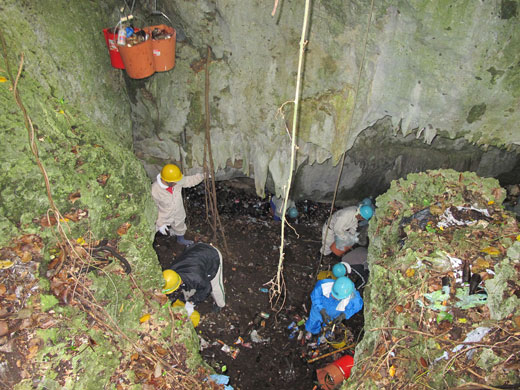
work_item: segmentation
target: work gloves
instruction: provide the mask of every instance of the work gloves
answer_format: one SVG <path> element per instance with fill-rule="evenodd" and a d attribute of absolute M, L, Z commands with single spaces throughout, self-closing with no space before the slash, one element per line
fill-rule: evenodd
<path fill-rule="evenodd" d="M 359 238 L 358 237 L 358 233 L 356 232 L 352 233 L 348 231 L 341 234 L 341 238 L 337 235 L 335 235 L 335 242 L 336 246 L 339 250 L 343 250 L 346 247 L 351 247 L 357 243 L 358 243 Z"/>
<path fill-rule="evenodd" d="M 193 303 L 188 301 L 185 305 L 185 308 L 187 312 L 188 316 L 192 316 L 191 315 L 194 311 L 194 305 Z"/>
<path fill-rule="evenodd" d="M 346 318 L 345 315 L 345 313 L 341 313 L 339 316 L 334 319 L 332 323 L 338 325 Z"/>
<path fill-rule="evenodd" d="M 159 227 L 158 231 L 163 235 L 168 235 L 168 225 L 165 224 L 160 227 Z"/>
<path fill-rule="evenodd" d="M 320 310 L 320 313 L 322 317 L 324 323 L 327 324 L 331 321 L 331 319 L 329 315 L 327 313 L 325 309 L 326 308 L 324 308 Z"/>

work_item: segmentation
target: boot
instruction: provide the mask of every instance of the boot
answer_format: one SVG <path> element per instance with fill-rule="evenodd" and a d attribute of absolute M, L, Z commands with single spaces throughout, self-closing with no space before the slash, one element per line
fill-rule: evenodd
<path fill-rule="evenodd" d="M 178 243 L 185 246 L 189 246 L 193 244 L 194 242 L 195 241 L 185 239 L 184 236 L 185 235 L 177 235 L 177 243 Z"/>

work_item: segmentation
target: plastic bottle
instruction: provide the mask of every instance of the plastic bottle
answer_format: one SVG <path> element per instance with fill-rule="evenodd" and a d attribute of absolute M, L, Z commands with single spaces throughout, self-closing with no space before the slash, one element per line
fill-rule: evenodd
<path fill-rule="evenodd" d="M 126 45 L 126 29 L 122 27 L 120 27 L 118 31 L 117 44 L 122 46 Z"/>

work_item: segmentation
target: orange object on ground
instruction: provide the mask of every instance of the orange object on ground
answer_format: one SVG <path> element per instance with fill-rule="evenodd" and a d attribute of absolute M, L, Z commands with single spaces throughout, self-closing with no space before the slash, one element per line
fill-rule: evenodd
<path fill-rule="evenodd" d="M 336 247 L 335 242 L 333 242 L 330 248 L 333 253 L 338 256 L 341 256 L 352 249 L 352 247 L 348 246 L 349 247 L 344 247 L 344 249 L 342 250 L 340 250 Z"/>
<path fill-rule="evenodd" d="M 155 72 L 153 55 L 152 52 L 152 41 L 150 38 L 145 41 L 132 46 L 126 46 L 117 45 L 122 58 L 128 76 L 134 79 L 142 79 L 150 76 Z"/>
<path fill-rule="evenodd" d="M 354 361 L 353 357 L 349 355 L 346 355 L 328 365 L 323 368 L 316 370 L 318 382 L 320 389 L 325 390 L 334 390 L 338 388 L 344 380 L 349 378 L 351 369 Z"/>
<path fill-rule="evenodd" d="M 156 72 L 162 72 L 171 70 L 175 64 L 176 31 L 174 28 L 163 24 L 150 26 L 144 28 L 145 30 L 150 36 L 152 40 L 152 47 L 154 66 Z M 166 33 L 171 36 L 169 38 L 161 39 L 154 39 L 152 33 L 155 28 Z"/>

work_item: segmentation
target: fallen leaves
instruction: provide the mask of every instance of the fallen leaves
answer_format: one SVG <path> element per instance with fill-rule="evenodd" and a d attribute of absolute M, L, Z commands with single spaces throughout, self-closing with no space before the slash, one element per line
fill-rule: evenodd
<path fill-rule="evenodd" d="M 101 185 L 99 186 L 103 187 L 105 186 L 107 182 L 110 177 L 110 174 L 102 174 L 97 177 L 97 182 Z"/>
<path fill-rule="evenodd" d="M 500 250 L 498 248 L 491 246 L 481 249 L 480 252 L 482 252 L 488 254 L 492 256 L 497 256 L 501 254 Z"/>
<path fill-rule="evenodd" d="M 415 269 L 411 268 L 408 268 L 405 273 L 408 278 L 410 278 L 414 276 L 415 274 Z"/>
<path fill-rule="evenodd" d="M 69 201 L 74 204 L 75 202 L 81 198 L 81 193 L 78 191 L 69 195 L 68 198 Z"/>
<path fill-rule="evenodd" d="M 8 332 L 8 325 L 7 321 L 1 320 L 0 321 L 0 337 L 1 337 L 5 336 Z"/>
<path fill-rule="evenodd" d="M 5 269 L 7 269 L 13 266 L 15 264 L 12 261 L 8 260 L 0 260 L 0 270 Z"/>
<path fill-rule="evenodd" d="M 84 209 L 72 209 L 71 211 L 65 214 L 59 221 L 63 223 L 71 221 L 73 222 L 77 222 L 87 217 L 88 215 L 88 211 Z M 56 217 L 52 215 L 45 215 L 41 217 L 34 219 L 33 222 L 45 228 L 56 225 L 57 221 Z M 73 203 L 77 201 L 81 196 L 79 193 L 74 193 L 69 196 L 69 200 Z"/>
<path fill-rule="evenodd" d="M 128 222 L 124 222 L 117 230 L 117 234 L 120 236 L 124 236 L 123 235 L 127 234 L 128 231 L 131 226 L 132 225 Z"/>

